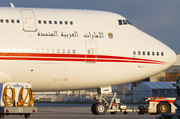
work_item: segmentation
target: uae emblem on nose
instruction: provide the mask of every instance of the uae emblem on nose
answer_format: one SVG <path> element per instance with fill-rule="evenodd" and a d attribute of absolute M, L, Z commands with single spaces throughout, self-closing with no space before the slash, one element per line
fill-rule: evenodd
<path fill-rule="evenodd" d="M 112 39 L 113 37 L 113 33 L 109 32 L 111 33 L 108 33 L 109 38 Z"/>

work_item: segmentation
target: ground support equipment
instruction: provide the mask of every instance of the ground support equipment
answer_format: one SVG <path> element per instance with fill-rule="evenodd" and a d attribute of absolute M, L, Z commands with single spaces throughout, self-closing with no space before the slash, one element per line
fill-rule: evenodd
<path fill-rule="evenodd" d="M 30 83 L 13 82 L 11 83 L 0 83 L 0 118 L 4 118 L 4 115 L 24 115 L 26 119 L 27 118 L 30 118 L 30 114 L 35 113 L 37 113 L 37 107 L 34 107 L 34 103 L 33 96 L 32 88 Z"/>
<path fill-rule="evenodd" d="M 103 88 L 105 87 L 102 88 L 97 90 L 98 94 L 95 98 L 96 98 L 97 102 L 92 105 L 91 110 L 93 114 L 98 115 L 103 115 L 107 112 L 110 112 L 110 114 L 114 114 L 121 113 L 121 112 L 125 114 L 127 114 L 129 112 L 139 112 L 139 109 L 133 109 L 135 108 L 127 109 L 127 106 L 123 104 L 120 103 L 120 98 L 119 100 L 116 96 L 116 94 L 115 92 L 112 99 L 109 103 L 106 99 L 106 94 L 108 92 L 105 93 L 102 91 L 108 91 L 109 92 L 108 93 L 112 92 L 110 88 L 112 87 L 107 87 Z"/>
<path fill-rule="evenodd" d="M 139 114 L 149 113 L 150 114 L 168 113 L 175 113 L 176 108 L 177 109 L 175 105 L 172 103 L 174 102 L 176 98 L 168 98 L 160 97 L 162 98 L 155 97 L 157 98 L 152 97 L 150 98 L 143 98 L 140 102 L 138 106 L 139 111 L 140 110 Z"/>
<path fill-rule="evenodd" d="M 175 114 L 166 113 L 162 113 L 159 115 L 162 115 L 155 118 L 158 119 L 180 119 L 180 76 L 177 80 L 177 83 L 175 84 L 177 91 L 177 95 L 176 99 L 173 104 L 177 107 L 176 112 Z"/>

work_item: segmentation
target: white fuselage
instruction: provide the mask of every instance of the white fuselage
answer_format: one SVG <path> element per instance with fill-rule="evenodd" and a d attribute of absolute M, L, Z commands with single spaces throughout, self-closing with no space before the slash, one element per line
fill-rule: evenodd
<path fill-rule="evenodd" d="M 117 14 L 108 12 L 84 10 L 45 9 L 19 8 L 0 8 L 0 78 L 0 82 L 31 82 L 34 91 L 45 91 L 66 90 L 70 90 L 92 88 L 97 88 L 101 86 L 112 85 L 110 86 L 141 80 L 164 70 L 171 66 L 176 61 L 176 54 L 167 46 L 154 38 L 139 30 L 134 26 L 128 23 L 125 18 Z"/>

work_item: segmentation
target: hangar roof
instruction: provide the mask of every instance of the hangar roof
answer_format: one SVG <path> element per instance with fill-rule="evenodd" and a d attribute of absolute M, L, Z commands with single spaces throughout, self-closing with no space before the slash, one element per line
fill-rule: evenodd
<path fill-rule="evenodd" d="M 172 84 L 176 82 L 142 82 L 141 85 L 145 85 L 152 89 L 176 89 L 176 86 L 172 86 L 174 85 Z"/>

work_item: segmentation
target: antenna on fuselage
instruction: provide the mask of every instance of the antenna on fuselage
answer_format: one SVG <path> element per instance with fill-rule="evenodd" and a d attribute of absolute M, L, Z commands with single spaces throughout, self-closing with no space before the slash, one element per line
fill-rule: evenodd
<path fill-rule="evenodd" d="M 15 7 L 12 2 L 10 2 L 11 8 L 14 8 Z"/>

